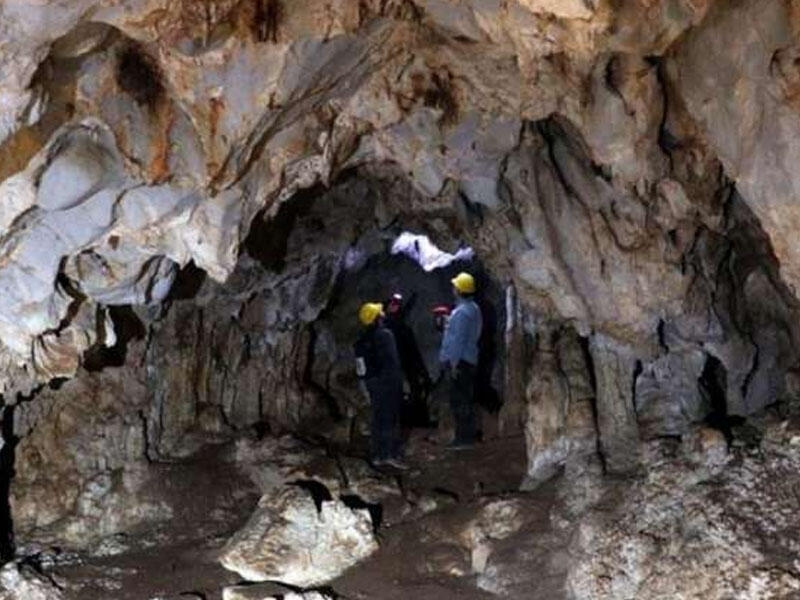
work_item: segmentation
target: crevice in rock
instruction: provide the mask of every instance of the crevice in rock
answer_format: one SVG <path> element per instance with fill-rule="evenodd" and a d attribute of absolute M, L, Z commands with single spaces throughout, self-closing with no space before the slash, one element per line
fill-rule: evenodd
<path fill-rule="evenodd" d="M 381 0 L 377 7 L 377 11 L 374 11 L 370 6 L 369 0 L 358 0 L 358 8 L 359 26 L 363 26 L 370 18 L 379 17 L 388 17 L 397 20 L 405 20 L 420 24 L 424 15 L 423 9 L 416 4 L 413 0 L 401 0 L 398 2 L 392 2 L 385 0 Z"/>
<path fill-rule="evenodd" d="M 44 334 L 59 334 L 68 327 L 78 313 L 82 304 L 87 300 L 87 297 L 74 285 L 63 271 L 66 257 L 61 262 L 56 280 L 56 289 L 72 299 L 68 307 L 65 315 L 61 320 L 56 328 L 45 331 Z"/>
<path fill-rule="evenodd" d="M 189 300 L 195 298 L 207 279 L 207 275 L 206 271 L 196 266 L 195 262 L 191 260 L 183 267 L 177 271 L 176 275 L 166 299 L 165 303 L 182 300 Z"/>
<path fill-rule="evenodd" d="M 36 554 L 24 557 L 19 560 L 19 566 L 31 569 L 38 576 L 47 581 L 50 586 L 59 591 L 65 591 L 64 586 L 60 584 L 58 580 L 46 570 L 43 564 L 43 558 L 42 553 L 36 553 Z"/>
<path fill-rule="evenodd" d="M 11 483 L 15 474 L 15 462 L 16 446 L 19 440 L 14 433 L 14 417 L 15 405 L 3 406 L 2 423 L 2 439 L 3 445 L 0 451 L 0 560 L 7 562 L 14 558 L 16 548 L 15 542 L 13 517 L 10 504 L 10 493 Z"/>
<path fill-rule="evenodd" d="M 705 365 L 698 381 L 700 393 L 710 407 L 710 411 L 706 419 L 708 425 L 722 432 L 730 446 L 733 438 L 729 419 L 726 393 L 727 383 L 727 371 L 719 359 L 707 353 Z"/>
<path fill-rule="evenodd" d="M 584 361 L 587 366 L 587 372 L 589 380 L 594 396 L 597 396 L 597 382 L 594 362 L 591 351 L 589 337 L 585 336 L 578 336 L 578 340 L 580 345 Z"/>
<path fill-rule="evenodd" d="M 266 209 L 259 211 L 251 221 L 248 233 L 242 245 L 243 250 L 249 256 L 259 262 L 264 269 L 273 272 L 282 272 L 286 265 L 286 257 L 289 238 L 298 219 L 308 213 L 315 199 L 321 192 L 318 188 L 313 188 L 296 193 L 290 200 L 282 203 L 276 214 L 270 218 Z"/>
<path fill-rule="evenodd" d="M 324 401 L 329 416 L 334 423 L 340 422 L 344 417 L 344 415 L 335 396 L 331 394 L 328 388 L 318 383 L 313 376 L 313 371 L 316 347 L 318 336 L 317 332 L 313 325 L 308 326 L 309 337 L 306 352 L 305 371 L 302 375 L 301 383 L 316 394 Z"/>
<path fill-rule="evenodd" d="M 748 336 L 753 346 L 754 350 L 752 361 L 749 369 L 741 385 L 741 393 L 743 398 L 747 398 L 748 392 L 753 379 L 758 372 L 760 360 L 760 350 L 751 333 Z"/>
<path fill-rule="evenodd" d="M 637 412 L 636 393 L 637 385 L 637 381 L 639 377 L 643 372 L 643 365 L 642 361 L 637 359 L 635 362 L 632 378 L 631 387 L 631 403 L 635 414 Z"/>
<path fill-rule="evenodd" d="M 116 71 L 116 81 L 122 91 L 130 95 L 140 106 L 145 107 L 154 112 L 157 106 L 165 97 L 165 91 L 163 81 L 163 76 L 157 62 L 150 56 L 140 44 L 131 41 L 118 53 Z"/>
<path fill-rule="evenodd" d="M 563 194 L 566 198 L 574 200 L 586 217 L 587 221 L 591 222 L 592 218 L 591 210 L 579 193 L 570 182 L 558 159 L 555 148 L 558 138 L 562 138 L 582 142 L 577 134 L 570 136 L 567 130 L 568 125 L 555 117 L 531 124 L 543 141 L 547 155 L 546 166 L 562 189 Z M 542 210 L 546 217 L 548 236 L 555 251 L 554 255 L 563 271 L 568 277 L 569 287 L 580 300 L 583 308 L 589 316 L 593 316 L 594 312 L 593 304 L 585 298 L 578 284 L 580 279 L 571 263 L 563 258 L 567 253 L 558 233 L 557 218 L 557 212 L 561 208 L 556 208 L 558 199 L 554 198 L 550 202 L 539 200 Z M 593 247 L 598 258 L 602 256 L 594 227 L 590 227 L 589 230 Z M 583 164 L 592 164 L 585 152 L 579 158 Z M 553 194 L 545 189 L 539 189 L 542 199 Z M 537 189 L 542 187 L 537 178 Z M 614 235 L 613 230 L 609 231 Z"/>
<path fill-rule="evenodd" d="M 151 442 L 149 433 L 148 420 L 146 413 L 142 410 L 139 410 L 137 415 L 141 423 L 142 431 L 142 439 L 144 444 L 143 453 L 144 458 L 148 463 L 152 463 L 154 459 L 153 455 L 153 451 L 151 447 Z"/>
<path fill-rule="evenodd" d="M 658 131 L 657 142 L 658 146 L 668 159 L 670 166 L 670 172 L 674 172 L 675 168 L 673 152 L 680 149 L 683 145 L 682 141 L 671 132 L 668 127 L 670 100 L 667 76 L 665 71 L 666 67 L 662 57 L 648 57 L 648 62 L 655 65 L 655 73 L 661 95 L 663 106 Z"/>
<path fill-rule="evenodd" d="M 623 85 L 620 62 L 620 55 L 612 55 L 609 59 L 604 69 L 603 78 L 606 88 L 613 94 L 619 98 L 624 108 L 625 113 L 629 116 L 635 116 L 635 109 L 631 108 L 623 93 L 620 90 L 621 85 Z"/>
<path fill-rule="evenodd" d="M 52 379 L 47 383 L 47 387 L 52 390 L 58 390 L 70 379 L 65 377 L 57 377 Z"/>
<path fill-rule="evenodd" d="M 599 413 L 597 393 L 598 392 L 596 367 L 594 361 L 591 350 L 589 337 L 585 336 L 577 336 L 587 370 L 588 377 L 593 394 L 590 400 L 595 438 L 595 452 L 599 459 L 603 472 L 607 473 L 607 462 L 601 441 Z"/>
<path fill-rule="evenodd" d="M 424 106 L 441 110 L 442 114 L 440 121 L 442 125 L 446 125 L 451 124 L 457 121 L 459 116 L 459 104 L 455 87 L 453 83 L 453 75 L 449 70 L 445 70 L 442 74 L 435 72 L 431 73 L 431 85 L 422 93 Z"/>
<path fill-rule="evenodd" d="M 373 526 L 373 531 L 377 533 L 382 523 L 383 515 L 383 506 L 379 503 L 368 502 L 356 494 L 346 494 L 340 496 L 340 500 L 349 508 L 356 510 L 366 510 L 369 512 Z"/>
<path fill-rule="evenodd" d="M 129 345 L 133 342 L 145 339 L 147 331 L 145 326 L 130 306 L 110 306 L 106 309 L 112 322 L 117 343 L 110 347 L 106 346 L 102 340 L 105 335 L 100 336 L 101 340 L 86 351 L 83 357 L 83 367 L 90 372 L 96 372 L 108 367 L 120 367 L 125 364 Z M 98 313 L 98 330 L 102 331 L 104 327 L 102 315 Z"/>
<path fill-rule="evenodd" d="M 669 348 L 666 342 L 666 338 L 665 331 L 666 323 L 663 318 L 659 320 L 657 327 L 657 336 L 659 346 L 665 355 L 669 353 Z"/>
<path fill-rule="evenodd" d="M 310 494 L 316 506 L 317 512 L 320 513 L 322 509 L 322 503 L 328 501 L 332 501 L 333 497 L 327 486 L 320 482 L 312 479 L 305 480 L 296 480 L 287 484 L 302 489 Z"/>
<path fill-rule="evenodd" d="M 251 30 L 256 41 L 261 43 L 270 42 L 274 44 L 278 42 L 278 35 L 280 26 L 284 18 L 284 7 L 281 0 L 253 0 L 253 15 L 251 25 Z"/>
<path fill-rule="evenodd" d="M 463 193 L 459 192 L 458 197 L 461 204 L 464 208 L 468 223 L 471 228 L 480 228 L 484 223 L 484 209 L 482 205 L 478 203 L 470 201 L 470 199 Z"/>
<path fill-rule="evenodd" d="M 431 489 L 432 492 L 436 494 L 447 498 L 452 500 L 456 503 L 458 503 L 462 500 L 460 496 L 457 492 L 438 486 Z"/>

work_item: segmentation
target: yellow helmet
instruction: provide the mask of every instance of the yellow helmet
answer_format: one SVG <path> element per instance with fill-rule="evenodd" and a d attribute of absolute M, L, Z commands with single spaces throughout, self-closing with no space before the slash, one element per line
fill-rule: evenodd
<path fill-rule="evenodd" d="M 358 315 L 359 319 L 362 324 L 367 326 L 373 324 L 378 317 L 383 316 L 383 305 L 380 303 L 365 303 L 360 307 Z"/>
<path fill-rule="evenodd" d="M 474 280 L 473 276 L 465 272 L 461 272 L 456 277 L 451 280 L 451 282 L 458 292 L 465 294 L 474 294 L 476 290 L 475 280 Z"/>

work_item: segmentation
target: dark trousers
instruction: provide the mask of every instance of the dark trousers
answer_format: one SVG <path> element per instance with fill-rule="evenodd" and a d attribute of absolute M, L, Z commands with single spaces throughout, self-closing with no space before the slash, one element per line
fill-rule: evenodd
<path fill-rule="evenodd" d="M 391 458 L 399 458 L 401 453 L 401 443 L 399 425 L 399 420 L 402 403 L 402 382 L 398 379 L 375 379 L 366 381 L 371 403 L 371 451 L 373 460 L 385 460 Z"/>
<path fill-rule="evenodd" d="M 458 444 L 471 444 L 475 442 L 476 432 L 476 421 L 474 403 L 474 388 L 476 367 L 461 360 L 455 374 L 450 376 L 450 403 L 455 423 L 455 433 L 454 442 Z"/>
<path fill-rule="evenodd" d="M 409 394 L 408 401 L 404 403 L 401 412 L 401 424 L 406 427 L 423 427 L 428 425 L 430 421 L 428 413 L 427 397 L 429 392 L 429 387 L 423 379 L 413 374 L 405 378 L 409 384 Z"/>

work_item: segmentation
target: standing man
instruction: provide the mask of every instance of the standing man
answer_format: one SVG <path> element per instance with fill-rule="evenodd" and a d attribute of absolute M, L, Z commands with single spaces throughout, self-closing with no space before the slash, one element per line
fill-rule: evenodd
<path fill-rule="evenodd" d="M 440 353 L 440 362 L 450 381 L 450 402 L 455 422 L 455 438 L 447 447 L 453 449 L 470 448 L 475 441 L 476 431 L 474 397 L 475 376 L 479 353 L 478 344 L 482 329 L 482 318 L 480 309 L 473 299 L 476 289 L 474 278 L 470 274 L 463 272 L 451 280 L 457 300 L 457 304 L 446 326 Z"/>
<path fill-rule="evenodd" d="M 432 384 L 413 331 L 406 321 L 406 314 L 413 301 L 413 295 L 411 301 L 405 304 L 402 294 L 396 293 L 389 299 L 385 325 L 393 333 L 398 351 L 402 370 L 409 387 L 410 397 L 410 406 L 406 406 L 401 416 L 401 423 L 405 426 L 429 426 L 427 402 L 427 396 Z"/>
<path fill-rule="evenodd" d="M 375 466 L 388 465 L 401 470 L 409 469 L 401 460 L 401 447 L 399 421 L 403 393 L 401 367 L 394 336 L 383 324 L 384 315 L 382 303 L 367 303 L 362 305 L 359 311 L 359 319 L 364 328 L 354 347 L 356 358 L 356 373 L 364 381 L 370 397 L 371 409 L 371 433 L 372 461 Z"/>

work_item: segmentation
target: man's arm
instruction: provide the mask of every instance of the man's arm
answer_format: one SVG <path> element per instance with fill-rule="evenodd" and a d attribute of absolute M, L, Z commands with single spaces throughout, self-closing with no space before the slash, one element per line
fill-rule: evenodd
<path fill-rule="evenodd" d="M 467 338 L 467 330 L 468 320 L 462 310 L 454 312 L 446 329 L 440 354 L 440 363 L 444 364 L 453 369 L 457 366 L 462 354 L 462 350 Z"/>

